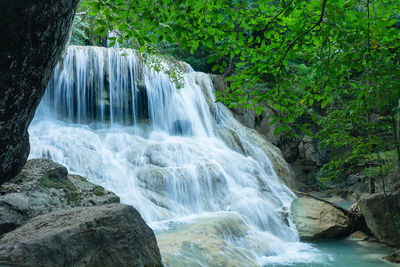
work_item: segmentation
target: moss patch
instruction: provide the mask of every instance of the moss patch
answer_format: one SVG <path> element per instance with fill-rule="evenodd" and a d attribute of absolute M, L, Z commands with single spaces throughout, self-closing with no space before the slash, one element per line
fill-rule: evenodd
<path fill-rule="evenodd" d="M 80 197 L 79 193 L 76 191 L 72 191 L 74 192 L 70 192 L 70 193 L 67 200 L 70 203 L 75 203 L 79 201 Z"/>
<path fill-rule="evenodd" d="M 96 196 L 104 196 L 106 193 L 104 188 L 100 186 L 98 186 L 98 185 L 94 187 L 93 191 Z"/>
<path fill-rule="evenodd" d="M 77 190 L 73 183 L 68 179 L 57 177 L 50 177 L 47 175 L 45 175 L 41 177 L 40 181 L 40 185 L 45 188 L 52 188 L 61 189 L 65 191 L 66 193 L 68 202 L 72 203 L 77 202 L 80 198 L 79 192 Z"/>
<path fill-rule="evenodd" d="M 79 176 L 77 177 L 83 182 L 88 182 L 86 178 Z"/>

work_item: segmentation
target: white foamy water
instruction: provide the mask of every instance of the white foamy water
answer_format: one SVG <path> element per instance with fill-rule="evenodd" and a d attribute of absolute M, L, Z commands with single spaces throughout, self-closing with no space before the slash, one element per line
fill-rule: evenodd
<path fill-rule="evenodd" d="M 121 202 L 134 206 L 146 221 L 156 232 L 164 262 L 173 266 L 180 262 L 200 266 L 209 266 L 213 260 L 221 260 L 223 265 L 273 265 L 327 261 L 316 249 L 299 241 L 298 234 L 288 215 L 288 210 L 294 195 L 276 174 L 270 160 L 244 127 L 234 119 L 230 111 L 221 104 L 214 102 L 212 81 L 207 74 L 194 72 L 188 65 L 184 65 L 184 87 L 178 90 L 166 75 L 150 69 L 143 64 L 138 54 L 131 50 L 121 50 L 92 47 L 69 47 L 65 57 L 58 65 L 30 129 L 31 152 L 30 158 L 47 157 L 68 167 L 70 173 L 79 174 L 115 193 L 121 198 Z M 206 251 L 203 245 L 215 246 L 212 252 Z M 188 248 L 183 246 L 189 242 L 195 244 Z M 234 141 L 227 135 L 234 132 Z M 176 241 L 173 245 L 171 239 Z"/>

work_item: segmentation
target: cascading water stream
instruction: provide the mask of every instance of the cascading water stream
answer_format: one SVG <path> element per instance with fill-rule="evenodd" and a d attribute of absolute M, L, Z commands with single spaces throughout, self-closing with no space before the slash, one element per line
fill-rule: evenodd
<path fill-rule="evenodd" d="M 212 237 L 204 237 L 204 242 L 217 242 L 219 251 L 215 252 L 221 260 L 223 265 L 280 264 L 317 261 L 321 260 L 319 253 L 310 246 L 299 242 L 297 231 L 291 222 L 288 209 L 294 196 L 277 176 L 270 161 L 246 128 L 236 121 L 228 109 L 221 104 L 214 103 L 213 84 L 209 75 L 195 72 L 187 65 L 181 63 L 186 71 L 183 75 L 184 87 L 178 90 L 165 74 L 154 71 L 143 64 L 137 52 L 123 49 L 119 50 L 94 47 L 68 47 L 66 54 L 56 69 L 30 128 L 31 152 L 30 157 L 48 157 L 67 166 L 70 172 L 79 174 L 119 195 L 122 202 L 133 205 L 156 232 L 164 260 L 172 265 L 175 259 L 198 265 L 211 265 L 209 260 L 201 249 L 187 258 L 184 252 L 169 250 L 173 245 L 169 243 L 171 239 L 184 240 L 182 233 L 191 233 L 190 238 L 199 238 L 199 228 L 216 234 Z"/>

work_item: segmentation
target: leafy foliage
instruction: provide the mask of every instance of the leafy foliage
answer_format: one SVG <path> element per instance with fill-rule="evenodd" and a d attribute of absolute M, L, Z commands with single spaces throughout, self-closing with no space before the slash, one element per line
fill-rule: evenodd
<path fill-rule="evenodd" d="M 192 55 L 201 55 L 201 62 L 197 62 L 200 68 L 224 75 L 229 86 L 225 92 L 217 93 L 217 99 L 232 107 L 253 108 L 259 115 L 267 106 L 274 111 L 272 123 L 278 123 L 275 134 L 283 132 L 294 134 L 294 129 L 298 129 L 311 136 L 315 130 L 298 118 L 307 118 L 310 123 L 318 123 L 317 139 L 332 151 L 332 161 L 325 168 L 327 175 L 336 176 L 358 170 L 366 156 L 381 151 L 396 151 L 400 167 L 399 107 L 400 91 L 400 25 L 399 0 L 307 0 L 270 1 L 260 0 L 234 0 L 230 1 L 216 0 L 201 1 L 193 0 L 178 1 L 166 0 L 95 0 L 88 2 L 90 9 L 89 14 L 97 24 L 96 33 L 103 37 L 113 30 L 119 35 L 110 39 L 111 45 L 128 43 L 142 51 L 150 54 L 169 50 L 173 54 L 181 54 L 188 58 Z"/>

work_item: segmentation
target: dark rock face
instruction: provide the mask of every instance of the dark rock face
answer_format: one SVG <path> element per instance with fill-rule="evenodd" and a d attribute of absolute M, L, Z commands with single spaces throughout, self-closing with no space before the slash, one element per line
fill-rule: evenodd
<path fill-rule="evenodd" d="M 2 0 L 0 4 L 0 31 L 2 38 L 0 38 L 0 162 L 0 184 L 16 176 L 25 164 L 29 151 L 29 138 L 27 129 L 44 92 L 47 84 L 66 44 L 76 8 L 80 0 L 23 0 L 19 1 L 11 0 Z"/>
<path fill-rule="evenodd" d="M 400 250 L 398 250 L 394 252 L 389 255 L 385 256 L 384 259 L 390 261 L 388 262 L 396 263 L 400 263 Z"/>
<path fill-rule="evenodd" d="M 131 206 L 120 204 L 110 204 L 101 206 L 81 208 L 75 208 L 67 210 L 49 213 L 35 218 L 17 229 L 7 234 L 0 239 L 0 264 L 24 266 L 162 266 L 161 258 L 154 233 L 146 224 L 137 211 Z"/>
<path fill-rule="evenodd" d="M 400 192 L 389 195 L 387 199 L 384 194 L 380 193 L 369 195 L 361 199 L 358 204 L 360 208 L 361 212 L 364 216 L 367 225 L 370 230 L 375 237 L 380 241 L 389 245 L 394 246 L 400 246 L 400 239 L 399 226 L 395 224 L 398 223 L 398 218 L 393 217 L 400 214 L 399 206 L 400 208 Z"/>
<path fill-rule="evenodd" d="M 354 204 L 353 204 L 351 208 L 348 210 L 348 214 L 347 215 L 349 219 L 353 231 L 359 231 L 366 234 L 371 236 L 372 234 L 367 225 L 363 214 L 362 214 L 360 209 L 358 203 Z"/>
<path fill-rule="evenodd" d="M 187 120 L 175 120 L 177 121 L 173 122 L 171 130 L 171 134 L 176 135 L 191 135 L 192 133 L 192 129 L 191 122 Z"/>

